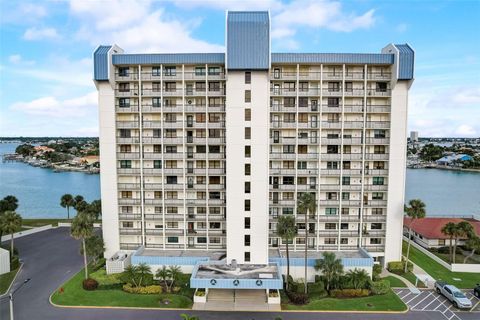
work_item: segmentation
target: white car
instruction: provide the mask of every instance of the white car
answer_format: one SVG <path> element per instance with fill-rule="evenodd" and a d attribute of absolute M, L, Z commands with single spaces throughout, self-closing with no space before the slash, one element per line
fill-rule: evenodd
<path fill-rule="evenodd" d="M 451 301 L 453 305 L 457 308 L 463 308 L 468 309 L 472 308 L 472 303 L 464 294 L 464 293 L 454 286 L 446 284 L 445 282 L 438 281 L 434 283 L 437 293 L 444 295 L 447 299 Z"/>

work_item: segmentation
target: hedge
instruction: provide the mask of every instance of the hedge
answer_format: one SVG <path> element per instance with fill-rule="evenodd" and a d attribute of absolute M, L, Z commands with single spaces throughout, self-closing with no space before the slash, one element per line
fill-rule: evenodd
<path fill-rule="evenodd" d="M 388 263 L 387 268 L 390 272 L 398 273 L 399 272 L 403 273 L 404 271 L 405 265 L 405 261 L 392 261 Z M 408 262 L 408 265 L 407 270 L 411 272 L 413 269 L 413 264 L 410 262 Z"/>
<path fill-rule="evenodd" d="M 153 285 L 138 287 L 134 287 L 130 284 L 125 284 L 122 289 L 126 292 L 130 293 L 143 294 L 158 294 L 162 292 L 162 289 L 160 285 Z"/>
<path fill-rule="evenodd" d="M 367 289 L 334 289 L 330 293 L 332 297 L 339 298 L 346 298 L 361 297 L 365 297 L 370 295 L 370 291 Z"/>
<path fill-rule="evenodd" d="M 293 292 L 291 291 L 287 291 L 286 293 L 291 303 L 298 305 L 308 304 L 308 295 L 304 293 Z"/>
<path fill-rule="evenodd" d="M 370 288 L 373 294 L 378 295 L 382 295 L 388 293 L 390 290 L 390 282 L 387 280 L 381 280 L 372 282 L 371 281 Z"/>

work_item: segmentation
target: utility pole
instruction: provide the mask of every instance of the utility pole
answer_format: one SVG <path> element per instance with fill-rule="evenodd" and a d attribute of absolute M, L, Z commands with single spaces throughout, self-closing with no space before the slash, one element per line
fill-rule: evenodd
<path fill-rule="evenodd" d="M 20 289 L 27 283 L 30 281 L 30 278 L 27 278 L 21 285 L 9 294 L 9 298 L 10 314 L 10 320 L 14 320 L 13 302 L 14 298 L 14 294 Z"/>

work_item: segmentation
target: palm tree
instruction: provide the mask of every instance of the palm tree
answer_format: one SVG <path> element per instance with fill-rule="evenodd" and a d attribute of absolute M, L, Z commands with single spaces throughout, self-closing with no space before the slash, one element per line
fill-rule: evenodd
<path fill-rule="evenodd" d="M 297 234 L 297 228 L 295 222 L 295 218 L 291 215 L 282 215 L 278 217 L 277 231 L 277 235 L 283 239 L 286 243 L 287 268 L 286 290 L 288 291 L 289 287 L 290 268 L 289 253 L 289 242 L 293 240 Z"/>
<path fill-rule="evenodd" d="M 181 273 L 181 270 L 179 266 L 170 266 L 168 270 L 169 270 L 170 277 L 171 281 L 170 286 L 170 291 L 172 290 L 174 283 L 177 280 Z"/>
<path fill-rule="evenodd" d="M 126 280 L 124 281 L 129 282 L 132 284 L 136 287 L 140 286 L 139 285 L 137 281 L 138 273 L 138 266 L 134 265 L 130 265 L 126 267 L 125 268 L 123 274 L 125 276 Z"/>
<path fill-rule="evenodd" d="M 142 282 L 147 275 L 151 275 L 151 270 L 150 266 L 145 263 L 140 263 L 137 267 L 137 271 L 139 279 L 138 287 L 142 285 Z"/>
<path fill-rule="evenodd" d="M 61 198 L 60 204 L 62 207 L 67 209 L 67 219 L 70 219 L 69 214 L 69 208 L 74 206 L 75 202 L 72 195 L 70 194 L 64 194 Z"/>
<path fill-rule="evenodd" d="M 183 313 L 181 315 L 180 313 L 180 317 L 183 319 L 181 320 L 200 320 L 200 318 L 198 316 L 190 315 Z"/>
<path fill-rule="evenodd" d="M 452 252 L 453 242 L 453 238 L 456 233 L 457 226 L 455 223 L 451 222 L 449 222 L 442 227 L 441 231 L 444 235 L 449 236 L 449 259 L 451 263 L 452 261 Z"/>
<path fill-rule="evenodd" d="M 168 290 L 168 288 L 167 279 L 170 278 L 170 272 L 164 264 L 162 267 L 163 268 L 159 268 L 156 273 L 156 277 L 162 280 L 164 284 L 166 289 Z"/>
<path fill-rule="evenodd" d="M 368 283 L 370 279 L 370 277 L 367 272 L 363 269 L 359 269 L 355 268 L 354 270 L 349 270 L 346 274 L 346 276 L 348 280 L 354 289 L 360 289 L 365 288 Z"/>
<path fill-rule="evenodd" d="M 93 222 L 90 216 L 83 212 L 79 212 L 75 217 L 72 222 L 71 227 L 71 236 L 78 240 L 81 240 L 82 242 L 84 260 L 85 274 L 85 279 L 88 279 L 88 268 L 87 259 L 86 242 L 85 244 L 86 239 L 94 235 Z"/>
<path fill-rule="evenodd" d="M 456 251 L 457 245 L 459 238 L 464 238 L 473 235 L 474 233 L 472 225 L 469 222 L 465 221 L 461 221 L 463 222 L 459 222 L 456 226 L 456 233 L 454 234 L 455 240 L 453 250 L 453 258 L 452 263 L 456 263 Z"/>
<path fill-rule="evenodd" d="M 95 220 L 98 220 L 101 215 L 101 200 L 93 200 L 90 205 L 92 214 L 95 216 Z"/>
<path fill-rule="evenodd" d="M 466 263 L 468 259 L 472 257 L 475 253 L 475 251 L 480 251 L 480 237 L 472 235 L 466 242 L 466 247 L 472 250 L 470 254 L 467 256 L 465 258 L 463 262 L 464 263 Z"/>
<path fill-rule="evenodd" d="M 77 206 L 79 204 L 83 202 L 84 202 L 84 197 L 80 195 L 76 195 L 74 198 L 74 206 L 73 204 L 74 209 L 78 211 Z"/>
<path fill-rule="evenodd" d="M 305 294 L 307 294 L 307 267 L 308 249 L 307 251 L 308 245 L 308 215 L 314 215 L 316 210 L 316 206 L 315 195 L 314 193 L 302 193 L 299 197 L 297 201 L 297 214 L 301 213 L 305 215 L 305 238 L 304 261 L 304 269 L 305 287 L 304 285 Z"/>
<path fill-rule="evenodd" d="M 336 286 L 340 278 L 343 273 L 343 266 L 340 259 L 337 259 L 335 254 L 331 252 L 323 252 L 323 259 L 317 259 L 314 267 L 316 271 L 321 271 L 326 285 L 326 289 L 328 293 L 332 287 Z"/>
<path fill-rule="evenodd" d="M 18 231 L 22 224 L 22 217 L 14 211 L 7 211 L 1 216 L 0 226 L 3 232 L 8 233 L 6 234 L 11 234 L 11 241 L 10 245 L 11 245 L 10 255 L 13 259 L 14 247 L 14 236 L 13 236 L 16 231 Z"/>
<path fill-rule="evenodd" d="M 411 219 L 411 221 L 408 227 L 408 244 L 407 249 L 406 260 L 404 269 L 404 273 L 407 273 L 408 266 L 409 256 L 411 241 L 411 232 L 412 226 L 415 220 L 418 219 L 424 218 L 426 214 L 426 205 L 422 200 L 418 199 L 413 199 L 408 202 L 409 206 L 404 207 L 405 214 Z"/>

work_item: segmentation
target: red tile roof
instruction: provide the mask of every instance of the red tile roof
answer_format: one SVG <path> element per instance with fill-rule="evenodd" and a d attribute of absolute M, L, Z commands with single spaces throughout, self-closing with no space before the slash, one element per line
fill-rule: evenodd
<path fill-rule="evenodd" d="M 448 239 L 449 237 L 445 235 L 441 232 L 442 227 L 446 224 L 450 222 L 457 223 L 464 221 L 468 221 L 474 228 L 476 234 L 480 236 L 480 221 L 475 220 L 471 219 L 453 218 L 428 218 L 419 219 L 415 220 L 412 227 L 412 230 L 419 234 L 428 239 Z M 411 224 L 411 218 L 404 217 L 404 226 L 407 227 Z"/>

